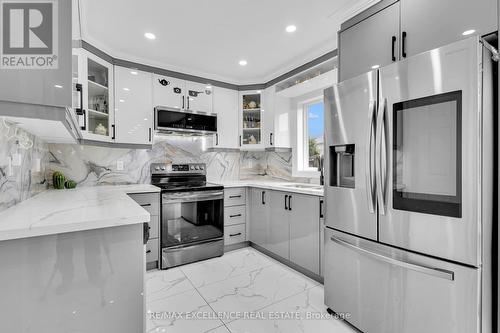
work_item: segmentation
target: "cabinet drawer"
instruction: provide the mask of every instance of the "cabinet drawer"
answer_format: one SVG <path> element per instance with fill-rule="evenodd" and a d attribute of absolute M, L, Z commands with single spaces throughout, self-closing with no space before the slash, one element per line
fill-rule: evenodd
<path fill-rule="evenodd" d="M 226 227 L 225 226 L 224 235 L 224 239 L 225 245 L 229 245 L 238 243 L 246 241 L 246 224 L 239 224 L 237 225 L 233 225 Z"/>
<path fill-rule="evenodd" d="M 157 238 L 159 237 L 159 216 L 157 215 L 151 215 L 149 225 L 150 239 Z"/>
<path fill-rule="evenodd" d="M 225 189 L 224 192 L 225 193 L 224 198 L 224 205 L 226 206 L 245 205 L 246 203 L 246 188 L 232 188 L 228 189 Z"/>
<path fill-rule="evenodd" d="M 149 239 L 146 245 L 146 261 L 147 263 L 156 261 L 158 260 L 159 246 L 158 238 L 154 239 Z"/>
<path fill-rule="evenodd" d="M 246 206 L 242 205 L 244 206 L 236 206 L 226 207 L 224 210 L 224 225 L 227 226 L 238 224 L 246 223 Z"/>
<path fill-rule="evenodd" d="M 152 215 L 159 215 L 160 197 L 159 193 L 142 193 L 138 194 L 129 194 L 130 197 L 145 209 Z"/>

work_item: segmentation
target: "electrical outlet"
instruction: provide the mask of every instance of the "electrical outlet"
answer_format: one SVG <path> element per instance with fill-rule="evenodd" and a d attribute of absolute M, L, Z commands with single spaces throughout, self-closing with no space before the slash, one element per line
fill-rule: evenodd
<path fill-rule="evenodd" d="M 117 166 L 116 164 L 117 171 L 123 171 L 124 169 L 124 162 L 120 160 L 118 161 L 117 162 Z"/>

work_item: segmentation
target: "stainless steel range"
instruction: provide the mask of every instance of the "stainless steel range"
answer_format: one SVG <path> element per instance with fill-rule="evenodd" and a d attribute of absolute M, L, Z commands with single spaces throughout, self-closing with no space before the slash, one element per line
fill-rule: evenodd
<path fill-rule="evenodd" d="M 165 269 L 183 264 L 223 255 L 224 242 L 223 203 L 224 193 L 223 186 L 206 182 L 206 164 L 198 163 L 175 164 L 153 163 L 151 167 L 151 184 L 162 188 L 161 235 L 161 247 L 162 251 L 161 269 Z"/>

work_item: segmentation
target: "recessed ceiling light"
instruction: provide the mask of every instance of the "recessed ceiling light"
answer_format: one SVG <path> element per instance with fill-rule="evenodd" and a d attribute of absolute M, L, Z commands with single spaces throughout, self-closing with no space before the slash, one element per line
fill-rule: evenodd
<path fill-rule="evenodd" d="M 260 94 L 261 92 L 261 90 L 257 90 L 257 93 Z"/>
<path fill-rule="evenodd" d="M 212 86 L 210 85 L 206 85 L 206 89 L 212 89 Z"/>
<path fill-rule="evenodd" d="M 286 32 L 291 33 L 296 31 L 297 29 L 298 28 L 294 25 L 288 25 L 286 28 Z"/>
<path fill-rule="evenodd" d="M 130 74 L 134 75 L 138 75 L 138 72 L 136 71 L 131 71 Z"/>
<path fill-rule="evenodd" d="M 370 68 L 375 69 L 377 69 L 381 66 L 379 65 L 374 65 Z"/>
<path fill-rule="evenodd" d="M 247 65 L 247 61 L 245 60 L 240 60 L 239 63 L 239 65 L 244 66 L 246 66 Z"/>
<path fill-rule="evenodd" d="M 63 88 L 63 86 L 58 84 L 54 85 L 55 88 L 59 88 L 59 89 Z"/>
<path fill-rule="evenodd" d="M 475 31 L 474 29 L 469 29 L 471 30 L 467 30 L 462 33 L 463 37 L 464 36 L 470 35 L 476 32 Z"/>
<path fill-rule="evenodd" d="M 143 35 L 148 39 L 152 40 L 156 39 L 156 38 L 155 34 L 154 34 L 150 32 L 147 32 Z"/>
<path fill-rule="evenodd" d="M 122 89 L 125 91 L 130 91 L 130 89 L 125 87 L 125 88 Z"/>

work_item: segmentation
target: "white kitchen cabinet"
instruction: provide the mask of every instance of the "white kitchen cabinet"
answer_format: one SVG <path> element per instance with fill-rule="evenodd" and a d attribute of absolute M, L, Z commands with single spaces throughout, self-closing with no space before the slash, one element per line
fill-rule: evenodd
<path fill-rule="evenodd" d="M 217 133 L 214 138 L 213 143 L 213 147 L 224 148 L 231 148 L 235 149 L 239 147 L 238 137 L 239 133 L 239 128 L 237 125 L 239 121 L 238 112 L 238 91 L 219 87 L 213 87 L 213 113 L 217 113 Z"/>
<path fill-rule="evenodd" d="M 81 101 L 77 93 L 73 98 L 74 103 L 78 109 L 82 109 L 82 114 L 79 119 L 79 123 L 81 127 L 83 139 L 95 141 L 114 142 L 115 138 L 114 128 L 115 124 L 114 115 L 114 95 L 113 72 L 113 65 L 89 52 L 82 49 L 73 49 L 73 54 L 77 59 L 78 69 L 74 68 L 73 71 L 78 73 L 78 78 L 73 78 L 74 83 L 81 85 Z"/>
<path fill-rule="evenodd" d="M 267 249 L 268 235 L 269 230 L 268 230 L 270 214 L 270 204 L 268 200 L 269 190 L 253 188 L 250 191 L 251 195 L 250 200 L 250 213 L 249 240 L 253 243 Z"/>
<path fill-rule="evenodd" d="M 209 85 L 188 81 L 186 81 L 185 85 L 186 87 L 185 92 L 186 103 L 185 107 L 187 110 L 202 112 L 212 113 L 213 105 L 213 87 Z"/>
<path fill-rule="evenodd" d="M 211 113 L 213 108 L 212 102 L 213 96 L 212 87 L 206 84 L 198 83 L 179 79 L 155 74 L 153 80 L 153 104 L 156 106 L 160 106 L 183 110 L 187 110 Z"/>
<path fill-rule="evenodd" d="M 145 72 L 123 67 L 115 66 L 115 142 L 119 143 L 136 144 L 152 144 L 153 117 L 152 73 Z"/>
<path fill-rule="evenodd" d="M 291 148 L 290 131 L 290 122 L 291 102 L 290 98 L 277 95 L 275 86 L 272 86 L 265 89 L 263 93 L 263 107 L 262 111 L 263 119 L 263 133 L 264 143 L 266 148 Z"/>
<path fill-rule="evenodd" d="M 258 89 L 253 91 L 245 91 L 239 93 L 240 124 L 239 127 L 240 128 L 239 143 L 241 149 L 265 149 L 265 138 L 263 138 L 263 115 L 262 110 L 264 107 L 262 103 L 262 92 Z"/>
<path fill-rule="evenodd" d="M 290 261 L 316 274 L 320 275 L 320 203 L 320 199 L 316 196 L 304 195 L 293 193 L 289 193 L 290 198 L 289 203 L 290 233 Z"/>
<path fill-rule="evenodd" d="M 186 105 L 185 94 L 185 81 L 180 79 L 163 76 L 155 74 L 153 76 L 153 104 L 155 107 L 158 106 L 168 107 L 178 109 L 184 109 Z"/>

